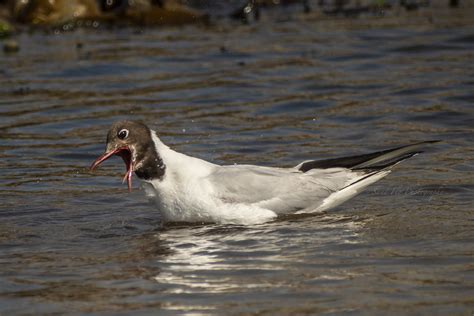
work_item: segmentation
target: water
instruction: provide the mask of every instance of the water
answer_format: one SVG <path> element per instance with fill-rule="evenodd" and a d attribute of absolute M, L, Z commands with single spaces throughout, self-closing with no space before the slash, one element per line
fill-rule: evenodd
<path fill-rule="evenodd" d="M 445 28 L 430 24 L 378 28 L 319 23 L 301 18 L 279 23 L 268 21 L 248 26 L 224 24 L 209 28 L 195 27 L 156 29 L 81 30 L 59 35 L 40 32 L 19 35 L 20 53 L 0 56 L 0 171 L 0 314 L 58 313 L 161 314 L 319 314 L 450 314 L 471 315 L 474 310 L 473 128 L 474 124 L 474 27 Z M 309 159 L 364 153 L 421 140 L 442 139 L 433 149 L 396 167 L 397 171 L 337 210 L 321 215 L 291 217 L 256 226 L 185 224 L 162 225 L 160 216 L 144 198 L 135 178 L 132 194 L 120 182 L 125 169 L 119 158 L 113 159 L 92 174 L 87 167 L 104 149 L 105 133 L 112 122 L 124 118 L 142 120 L 157 130 L 163 140 L 176 150 L 218 163 L 251 163 L 273 166 L 290 166 Z"/>

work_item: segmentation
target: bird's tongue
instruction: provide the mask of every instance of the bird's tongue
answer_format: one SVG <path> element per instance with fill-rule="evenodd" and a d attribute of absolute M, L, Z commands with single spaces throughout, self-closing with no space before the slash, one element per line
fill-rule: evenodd
<path fill-rule="evenodd" d="M 127 170 L 123 178 L 123 182 L 127 181 L 128 189 L 131 192 L 132 182 L 133 164 L 132 162 L 130 149 L 127 147 L 122 147 L 112 151 L 104 153 L 104 154 L 96 159 L 93 163 L 90 168 L 92 170 L 96 168 L 100 164 L 111 157 L 111 156 L 116 155 L 121 156 L 126 166 Z"/>
<path fill-rule="evenodd" d="M 127 182 L 129 192 L 131 192 L 132 184 L 132 177 L 133 169 L 131 155 L 130 151 L 126 150 L 127 151 L 122 151 L 117 154 L 117 155 L 121 156 L 126 166 L 127 170 L 123 178 L 122 183 Z"/>

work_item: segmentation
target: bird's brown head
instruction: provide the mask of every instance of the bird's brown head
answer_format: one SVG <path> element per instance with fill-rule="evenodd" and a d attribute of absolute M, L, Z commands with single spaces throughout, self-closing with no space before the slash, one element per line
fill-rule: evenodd
<path fill-rule="evenodd" d="M 125 163 L 127 171 L 122 181 L 127 180 L 129 190 L 131 190 L 131 180 L 133 171 L 140 177 L 145 179 L 154 175 L 159 171 L 164 173 L 164 166 L 156 150 L 152 137 L 152 131 L 144 124 L 139 122 L 126 120 L 114 123 L 111 127 L 107 135 L 106 148 L 105 153 L 96 159 L 91 166 L 91 170 L 95 169 L 98 165 L 112 156 L 117 155 L 121 157 Z"/>

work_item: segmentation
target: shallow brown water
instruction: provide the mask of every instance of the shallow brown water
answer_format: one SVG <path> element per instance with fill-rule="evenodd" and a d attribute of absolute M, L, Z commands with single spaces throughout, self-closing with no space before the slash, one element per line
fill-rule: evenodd
<path fill-rule="evenodd" d="M 314 21 L 296 20 L 281 23 L 263 22 L 253 26 L 225 25 L 209 28 L 82 30 L 60 35 L 37 33 L 19 35 L 20 53 L 0 56 L 0 166 L 2 173 L 0 180 L 0 314 L 57 313 L 163 314 L 172 315 L 185 312 L 199 314 L 451 314 L 471 315 L 474 310 L 473 128 L 474 124 L 474 27 L 442 28 L 432 25 L 378 28 L 323 27 Z M 179 151 L 218 163 L 250 163 L 279 166 L 295 165 L 303 160 L 367 152 L 420 140 L 443 139 L 435 148 L 396 167 L 397 171 L 339 209 L 323 215 L 282 218 L 276 222 L 246 227 L 209 224 L 205 225 L 180 224 L 163 226 L 159 215 L 144 198 L 135 178 L 135 189 L 129 194 L 120 182 L 124 169 L 119 159 L 112 160 L 94 174 L 87 167 L 103 150 L 106 130 L 113 121 L 126 118 L 143 120 L 158 131 L 164 141 Z"/>

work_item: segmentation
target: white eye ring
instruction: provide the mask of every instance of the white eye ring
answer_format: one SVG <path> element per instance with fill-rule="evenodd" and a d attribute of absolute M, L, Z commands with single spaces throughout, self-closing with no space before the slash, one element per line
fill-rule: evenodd
<path fill-rule="evenodd" d="M 126 129 L 122 129 L 117 133 L 117 137 L 122 140 L 127 138 L 129 134 L 129 131 Z"/>

